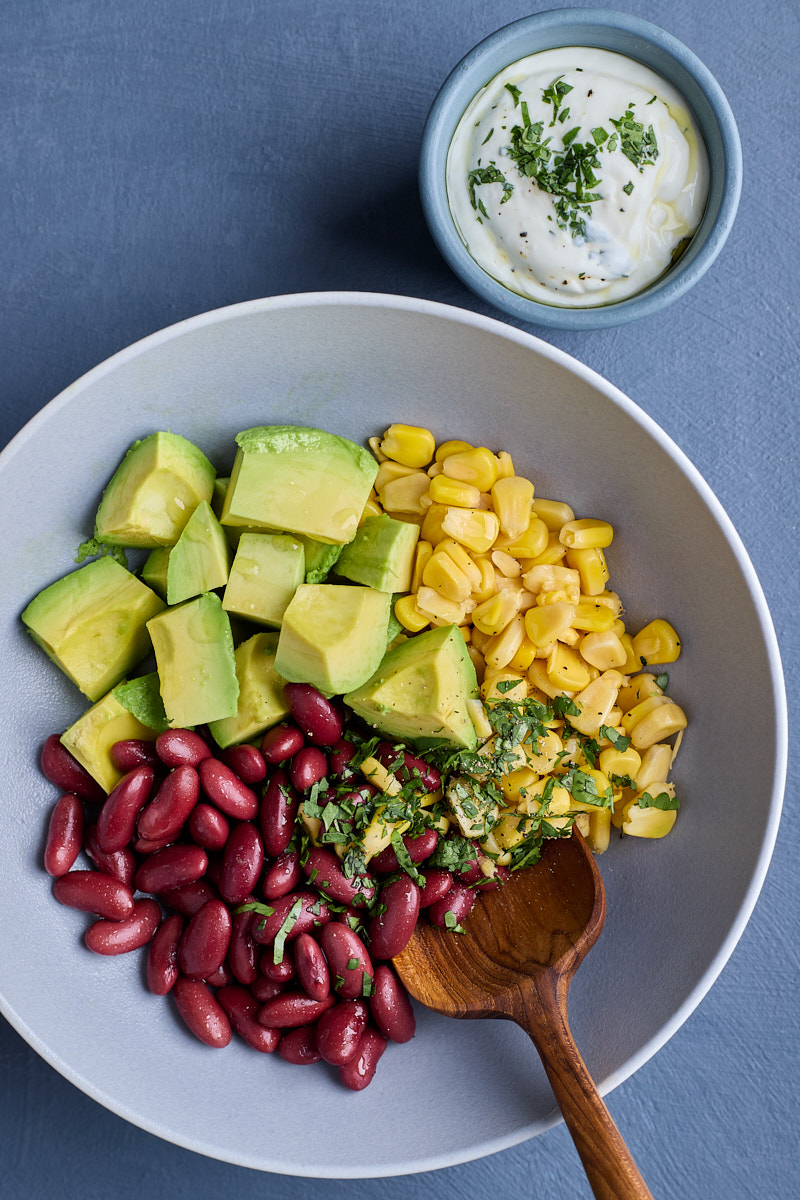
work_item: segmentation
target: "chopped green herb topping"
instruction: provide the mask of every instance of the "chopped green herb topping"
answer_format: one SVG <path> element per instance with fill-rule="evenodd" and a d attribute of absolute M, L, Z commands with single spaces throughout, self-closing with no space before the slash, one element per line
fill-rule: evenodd
<path fill-rule="evenodd" d="M 666 811 L 680 809 L 680 804 L 677 797 L 670 797 L 667 792 L 662 792 L 654 797 L 649 792 L 645 791 L 639 797 L 637 801 L 638 808 L 653 808 Z"/>

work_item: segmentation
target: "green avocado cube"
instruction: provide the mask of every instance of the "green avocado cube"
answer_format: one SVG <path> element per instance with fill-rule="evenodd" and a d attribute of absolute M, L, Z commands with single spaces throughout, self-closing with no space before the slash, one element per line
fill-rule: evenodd
<path fill-rule="evenodd" d="M 248 741 L 259 736 L 288 715 L 289 711 L 283 692 L 284 680 L 275 671 L 275 656 L 278 639 L 277 633 L 259 633 L 239 645 L 235 652 L 236 673 L 239 685 L 238 709 L 235 716 L 211 722 L 209 726 L 211 734 L 222 748 Z"/>
<path fill-rule="evenodd" d="M 99 700 L 150 652 L 150 642 L 146 626 L 148 621 L 164 608 L 164 603 L 153 591 L 111 557 L 102 557 L 82 567 L 47 587 L 30 602 L 22 614 L 22 619 L 34 639 L 60 668 L 92 702 Z"/>
<path fill-rule="evenodd" d="M 166 601 L 167 595 L 167 584 L 168 566 L 171 549 L 170 547 L 159 547 L 150 552 L 141 570 L 141 577 L 144 582 Z"/>
<path fill-rule="evenodd" d="M 115 765 L 111 757 L 111 748 L 118 741 L 131 739 L 154 740 L 157 732 L 141 722 L 118 700 L 113 690 L 87 710 L 61 737 L 61 742 L 107 793 L 111 792 L 124 774 Z"/>
<path fill-rule="evenodd" d="M 380 662 L 386 643 L 391 595 L 367 587 L 325 584 L 301 584 L 285 611 L 278 644 L 275 668 L 286 681 L 310 683 L 328 695 L 343 693 L 357 687 L 373 673 Z"/>
<path fill-rule="evenodd" d="M 324 582 L 327 576 L 336 563 L 342 552 L 343 546 L 327 543 L 323 543 L 309 537 L 300 536 L 305 552 L 305 583 L 319 583 Z"/>
<path fill-rule="evenodd" d="M 222 525 L 257 527 L 306 535 L 326 543 L 345 544 L 353 538 L 377 473 L 378 464 L 369 452 L 351 441 L 321 430 L 294 426 L 262 426 L 241 432 L 236 438 L 238 449 L 221 517 Z"/>
<path fill-rule="evenodd" d="M 412 741 L 422 748 L 444 745 L 471 750 L 475 748 L 477 740 L 467 701 L 478 696 L 478 687 L 475 669 L 460 630 L 455 624 L 431 629 L 415 636 L 389 650 L 372 677 L 344 697 L 345 703 L 368 724 L 389 736 Z"/>
<path fill-rule="evenodd" d="M 191 515 L 174 547 L 169 550 L 167 570 L 167 601 L 169 605 L 175 605 L 193 597 L 225 586 L 228 580 L 230 561 L 230 553 L 225 534 L 209 503 L 203 500 Z"/>
<path fill-rule="evenodd" d="M 128 547 L 149 548 L 174 545 L 192 513 L 200 502 L 211 500 L 215 477 L 214 467 L 199 449 L 182 436 L 168 432 L 156 432 L 131 446 L 104 491 L 96 516 L 95 536 L 100 542 Z"/>
<path fill-rule="evenodd" d="M 162 700 L 171 727 L 190 727 L 233 716 L 237 711 L 239 689 L 236 674 L 233 642 L 228 614 L 223 610 L 218 596 L 210 592 L 173 608 L 168 608 L 147 623 L 155 653 Z"/>
<path fill-rule="evenodd" d="M 414 555 L 420 531 L 416 524 L 399 521 L 385 514 L 365 520 L 350 543 L 344 547 L 336 565 L 337 574 L 380 591 L 407 593 L 410 588 Z"/>
<path fill-rule="evenodd" d="M 211 505 L 215 515 L 219 518 L 223 509 L 225 497 L 230 481 L 229 477 L 219 477 L 215 478 L 211 500 Z"/>
<path fill-rule="evenodd" d="M 260 624 L 280 627 L 285 610 L 297 588 L 304 578 L 304 548 L 299 539 L 287 534 L 245 533 L 240 539 L 222 602 L 225 610 Z"/>

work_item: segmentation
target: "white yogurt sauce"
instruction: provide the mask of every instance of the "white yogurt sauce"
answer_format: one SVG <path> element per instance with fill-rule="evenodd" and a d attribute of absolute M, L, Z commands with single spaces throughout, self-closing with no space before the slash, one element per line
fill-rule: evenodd
<path fill-rule="evenodd" d="M 669 267 L 678 248 L 695 232 L 702 218 L 708 191 L 708 163 L 705 147 L 680 94 L 662 77 L 628 57 L 596 48 L 570 47 L 539 52 L 511 64 L 476 95 L 459 122 L 449 149 L 446 175 L 449 206 L 460 237 L 479 266 L 507 288 L 527 297 L 553 305 L 581 307 L 614 303 L 643 290 Z M 546 183 L 555 179 L 556 194 L 543 190 L 536 176 Z"/>

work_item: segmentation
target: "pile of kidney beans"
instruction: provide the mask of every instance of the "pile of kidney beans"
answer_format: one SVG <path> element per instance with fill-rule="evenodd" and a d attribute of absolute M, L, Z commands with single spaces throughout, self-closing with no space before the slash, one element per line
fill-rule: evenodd
<path fill-rule="evenodd" d="M 148 946 L 147 983 L 153 994 L 171 995 L 185 1024 L 206 1046 L 228 1046 L 234 1030 L 253 1048 L 299 1065 L 323 1061 L 337 1067 L 343 1084 L 356 1091 L 368 1085 L 389 1040 L 403 1044 L 415 1034 L 415 1017 L 406 991 L 388 963 L 409 941 L 422 908 L 437 926 L 460 924 L 473 906 L 477 888 L 497 886 L 501 879 L 486 880 L 477 857 L 457 879 L 447 870 L 426 865 L 440 838 L 434 828 L 403 840 L 412 862 L 419 865 L 424 886 L 402 871 L 391 846 L 370 861 L 370 873 L 347 879 L 337 855 L 326 846 L 312 846 L 303 859 L 294 846 L 299 801 L 323 778 L 332 786 L 352 783 L 353 795 L 368 786 L 349 765 L 357 749 L 344 735 L 341 711 L 309 684 L 287 684 L 286 696 L 292 718 L 268 731 L 260 744 L 215 751 L 196 731 L 175 729 L 162 733 L 155 742 L 116 742 L 111 756 L 124 777 L 108 796 L 53 735 L 45 741 L 41 761 L 43 773 L 64 792 L 50 816 L 44 859 L 57 901 L 99 917 L 84 934 L 87 947 L 100 955 L 117 955 Z M 439 774 L 427 762 L 404 753 L 405 771 L 418 771 L 428 791 L 440 787 Z M 398 749 L 385 742 L 374 753 L 390 769 L 397 769 Z M 82 848 L 95 869 L 72 869 Z"/>

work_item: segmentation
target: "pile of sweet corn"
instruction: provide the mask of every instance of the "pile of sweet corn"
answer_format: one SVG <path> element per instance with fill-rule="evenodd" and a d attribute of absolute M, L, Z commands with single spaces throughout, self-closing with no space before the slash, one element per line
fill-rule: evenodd
<path fill-rule="evenodd" d="M 657 677 L 641 668 L 672 663 L 681 652 L 678 636 L 668 621 L 656 619 L 633 635 L 624 626 L 620 596 L 609 588 L 609 573 L 604 552 L 614 537 L 613 527 L 601 519 L 579 518 L 565 502 L 537 497 L 532 481 L 516 474 L 510 453 L 448 440 L 437 446 L 429 429 L 393 423 L 382 438 L 369 439 L 380 468 L 363 519 L 383 514 L 420 525 L 410 592 L 396 601 L 394 614 L 410 636 L 432 625 L 459 624 L 476 670 L 483 701 L 571 698 L 579 713 L 553 723 L 538 745 L 519 745 L 519 767 L 497 781 L 507 803 L 482 843 L 497 863 L 509 860 L 511 850 L 524 836 L 524 817 L 536 812 L 546 788 L 548 824 L 563 828 L 573 817 L 597 853 L 607 848 L 612 824 L 629 835 L 662 838 L 675 825 L 676 809 L 639 806 L 643 794 L 675 797 L 668 775 L 686 722 L 685 713 L 665 693 Z M 557 781 L 574 767 L 592 777 L 601 796 L 613 792 L 613 808 L 579 804 Z M 492 731 L 481 703 L 472 711 L 479 737 L 489 739 Z M 580 734 L 601 746 L 594 764 L 583 754 Z M 628 744 L 623 750 L 599 734 L 602 726 L 618 732 Z M 462 832 L 470 837 L 469 822 L 451 805 Z"/>

